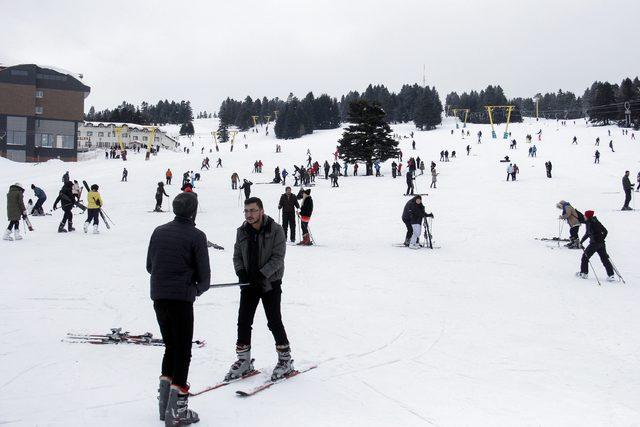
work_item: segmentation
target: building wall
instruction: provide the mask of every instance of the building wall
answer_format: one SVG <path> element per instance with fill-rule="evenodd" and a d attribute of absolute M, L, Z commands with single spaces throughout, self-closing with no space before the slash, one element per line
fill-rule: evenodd
<path fill-rule="evenodd" d="M 14 115 L 19 116 L 30 116 L 35 114 L 35 86 L 31 85 L 16 84 L 12 84 L 0 82 L 0 114 Z"/>
<path fill-rule="evenodd" d="M 35 98 L 35 106 L 43 106 L 43 112 L 42 117 L 47 118 L 75 121 L 82 121 L 84 117 L 84 95 L 82 92 L 51 89 L 39 89 L 43 91 L 43 98 Z"/>

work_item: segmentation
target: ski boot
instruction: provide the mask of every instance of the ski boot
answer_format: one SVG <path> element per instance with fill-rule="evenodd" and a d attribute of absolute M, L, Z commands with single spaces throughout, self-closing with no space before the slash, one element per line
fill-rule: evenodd
<path fill-rule="evenodd" d="M 160 376 L 159 381 L 160 379 L 158 391 L 159 415 L 160 420 L 163 421 L 165 420 L 165 415 L 168 401 L 169 397 L 169 392 L 171 384 L 171 378 L 164 376 Z"/>
<path fill-rule="evenodd" d="M 75 228 L 74 228 L 71 220 L 69 220 L 68 223 L 68 231 L 71 232 L 75 231 Z"/>
<path fill-rule="evenodd" d="M 576 277 L 578 277 L 582 279 L 586 279 L 588 278 L 588 274 L 587 273 L 577 272 L 576 275 Z"/>
<path fill-rule="evenodd" d="M 65 223 L 63 222 L 61 222 L 59 226 L 58 231 L 60 233 L 65 233 L 67 232 L 64 227 L 65 227 Z"/>
<path fill-rule="evenodd" d="M 83 230 L 85 234 L 87 234 L 89 225 L 89 222 L 85 222 L 83 225 Z"/>
<path fill-rule="evenodd" d="M 99 232 L 98 225 L 96 224 L 94 224 L 93 229 L 93 234 L 99 234 Z"/>
<path fill-rule="evenodd" d="M 616 281 L 616 277 L 613 275 L 609 276 L 608 276 L 606 280 L 609 282 L 614 282 Z"/>
<path fill-rule="evenodd" d="M 13 241 L 13 237 L 11 235 L 11 230 L 7 229 L 6 229 L 4 234 L 3 236 L 3 240 L 9 241 Z"/>
<path fill-rule="evenodd" d="M 183 426 L 199 422 L 199 416 L 195 411 L 188 409 L 188 401 L 189 391 L 188 387 L 182 387 L 175 385 L 171 385 L 169 391 L 168 399 L 164 419 L 165 423 L 165 427 L 176 426 Z"/>
<path fill-rule="evenodd" d="M 14 229 L 14 240 L 22 240 L 23 237 L 21 236 L 19 231 L 18 229 Z"/>
<path fill-rule="evenodd" d="M 237 359 L 232 365 L 229 372 L 227 374 L 224 379 L 224 381 L 229 381 L 237 379 L 253 371 L 254 369 L 253 363 L 254 361 L 251 357 L 251 350 L 250 346 L 236 346 Z"/>
<path fill-rule="evenodd" d="M 290 349 L 289 345 L 284 345 L 280 346 L 275 346 L 278 354 L 278 361 L 273 371 L 271 378 L 272 381 L 278 380 L 283 378 L 291 374 L 294 370 L 293 361 L 291 358 Z"/>

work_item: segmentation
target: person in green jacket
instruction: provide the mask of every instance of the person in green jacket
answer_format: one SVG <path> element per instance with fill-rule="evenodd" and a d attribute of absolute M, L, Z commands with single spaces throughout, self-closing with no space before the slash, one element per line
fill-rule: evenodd
<path fill-rule="evenodd" d="M 14 240 L 21 240 L 22 238 L 19 231 L 19 225 L 20 219 L 26 217 L 26 209 L 23 198 L 24 188 L 20 183 L 16 183 L 11 185 L 7 194 L 7 215 L 9 224 L 3 236 L 3 240 L 13 241 Z M 14 237 L 11 237 L 11 231 L 14 230 Z"/>

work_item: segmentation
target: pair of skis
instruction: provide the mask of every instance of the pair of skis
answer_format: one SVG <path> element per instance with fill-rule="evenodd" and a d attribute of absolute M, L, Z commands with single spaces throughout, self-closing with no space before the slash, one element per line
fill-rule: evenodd
<path fill-rule="evenodd" d="M 109 223 L 110 219 L 103 211 L 102 207 L 100 207 L 99 212 L 100 215 L 107 229 L 111 228 Z M 82 180 L 83 184 L 87 191 L 88 192 L 90 192 L 90 188 L 87 183 L 86 180 Z M 87 209 L 86 207 L 82 206 L 83 210 L 83 212 Z M 79 202 L 77 205 L 81 206 L 80 205 Z"/>
<path fill-rule="evenodd" d="M 249 389 L 243 390 L 238 390 L 235 392 L 238 397 L 250 397 L 283 382 L 301 374 L 317 368 L 317 365 L 310 365 L 306 367 L 298 370 L 293 371 L 288 375 L 279 379 L 269 379 L 259 385 Z M 205 388 L 196 392 L 190 392 L 190 396 L 197 396 L 202 394 L 228 385 L 234 383 L 239 382 L 245 379 L 250 378 L 261 373 L 261 370 L 253 370 L 238 378 L 226 381 L 222 381 L 218 383 Z"/>
<path fill-rule="evenodd" d="M 112 328 L 111 333 L 105 334 L 82 334 L 68 333 L 66 338 L 61 341 L 73 343 L 104 344 L 130 344 L 152 346 L 164 346 L 164 343 L 162 339 L 153 338 L 152 334 L 148 332 L 143 334 L 135 335 L 128 332 L 122 332 L 122 328 Z M 197 340 L 192 342 L 199 347 L 204 347 L 205 341 Z"/>

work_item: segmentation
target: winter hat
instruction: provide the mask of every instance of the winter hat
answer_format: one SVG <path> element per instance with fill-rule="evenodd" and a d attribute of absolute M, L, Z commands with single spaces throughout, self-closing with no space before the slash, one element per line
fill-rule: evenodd
<path fill-rule="evenodd" d="M 17 187 L 24 191 L 24 186 L 23 188 L 22 184 L 16 182 L 16 183 L 13 184 L 13 186 Z"/>
<path fill-rule="evenodd" d="M 309 196 L 311 193 L 311 189 L 307 189 L 303 192 Z"/>
<path fill-rule="evenodd" d="M 98 191 L 99 187 L 97 184 L 92 184 L 94 185 L 90 185 L 92 186 L 90 187 L 92 191 Z"/>
<path fill-rule="evenodd" d="M 177 195 L 174 199 L 172 203 L 173 211 L 176 216 L 179 217 L 191 219 L 195 219 L 197 211 L 198 203 L 197 197 L 194 193 L 188 192 L 184 192 Z"/>
<path fill-rule="evenodd" d="M 589 219 L 593 217 L 594 215 L 594 211 L 592 210 L 588 210 L 584 212 L 584 214 L 585 218 Z"/>

